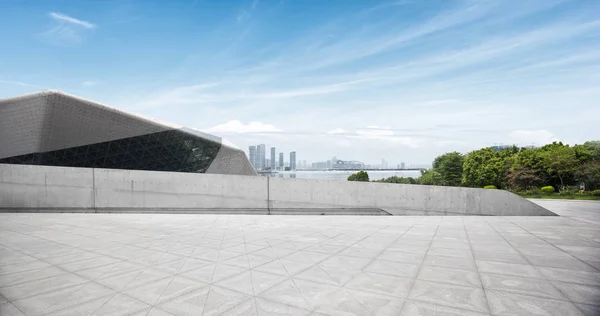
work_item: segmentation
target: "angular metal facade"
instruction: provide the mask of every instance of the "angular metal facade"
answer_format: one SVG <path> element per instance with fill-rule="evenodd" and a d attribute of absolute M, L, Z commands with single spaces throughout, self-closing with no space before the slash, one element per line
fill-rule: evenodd
<path fill-rule="evenodd" d="M 218 137 L 190 129 L 149 119 L 117 109 L 60 92 L 49 90 L 7 99 L 0 99 L 0 163 L 101 168 L 185 172 L 248 175 L 256 175 L 244 152 Z"/>

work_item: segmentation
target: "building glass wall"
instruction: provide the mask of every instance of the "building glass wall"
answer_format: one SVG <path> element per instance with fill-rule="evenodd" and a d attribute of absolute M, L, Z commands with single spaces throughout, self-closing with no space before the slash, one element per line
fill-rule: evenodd
<path fill-rule="evenodd" d="M 0 159 L 0 163 L 58 166 L 99 168 L 183 172 L 205 173 L 220 149 L 221 144 L 203 139 L 178 130 L 167 131 L 81 146 L 46 152 L 34 153 Z"/>

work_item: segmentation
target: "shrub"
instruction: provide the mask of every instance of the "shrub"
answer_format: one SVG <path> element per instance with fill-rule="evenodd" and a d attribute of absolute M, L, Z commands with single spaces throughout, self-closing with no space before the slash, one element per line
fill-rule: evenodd
<path fill-rule="evenodd" d="M 591 191 L 590 190 L 589 195 L 594 196 L 600 196 L 600 189 L 598 189 L 596 190 Z"/>
<path fill-rule="evenodd" d="M 555 191 L 554 187 L 550 186 L 545 186 L 541 188 L 541 191 L 545 194 L 551 194 L 555 192 Z"/>
<path fill-rule="evenodd" d="M 544 194 L 542 190 L 539 188 L 535 187 L 526 191 L 528 195 L 532 195 L 537 196 Z"/>
<path fill-rule="evenodd" d="M 367 172 L 362 170 L 358 172 L 353 174 L 348 177 L 348 181 L 362 181 L 367 182 L 369 181 L 369 177 Z"/>
<path fill-rule="evenodd" d="M 575 195 L 575 192 L 571 190 L 564 190 L 558 193 L 560 194 L 558 195 L 563 196 L 571 196 Z"/>
<path fill-rule="evenodd" d="M 484 186 L 484 189 L 496 189 L 498 188 L 494 185 L 488 185 Z"/>

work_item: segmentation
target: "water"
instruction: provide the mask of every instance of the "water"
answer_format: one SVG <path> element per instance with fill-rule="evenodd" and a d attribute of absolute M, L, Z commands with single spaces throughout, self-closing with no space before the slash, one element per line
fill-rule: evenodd
<path fill-rule="evenodd" d="M 340 180 L 347 180 L 348 176 L 358 171 L 280 171 L 276 174 L 271 174 L 271 176 L 276 177 L 311 179 Z M 412 178 L 420 177 L 420 171 L 416 170 L 400 170 L 396 171 L 367 171 L 369 175 L 369 180 L 377 180 L 393 176 L 404 177 L 414 177 Z"/>

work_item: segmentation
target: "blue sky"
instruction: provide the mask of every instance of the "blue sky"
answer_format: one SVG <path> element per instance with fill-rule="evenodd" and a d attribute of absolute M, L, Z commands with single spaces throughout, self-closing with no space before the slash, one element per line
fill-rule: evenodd
<path fill-rule="evenodd" d="M 385 157 L 390 163 L 427 164 L 437 155 L 449 151 L 465 151 L 496 144 L 541 145 L 558 139 L 571 144 L 600 138 L 600 15 L 600 1 L 575 0 L 444 0 L 354 1 L 350 0 L 156 1 L 3 1 L 0 5 L 0 97 L 8 97 L 43 89 L 56 89 L 152 117 L 223 136 L 242 148 L 258 143 L 276 146 L 286 152 L 297 150 L 299 160 L 321 161 L 335 157 L 376 163 Z"/>

